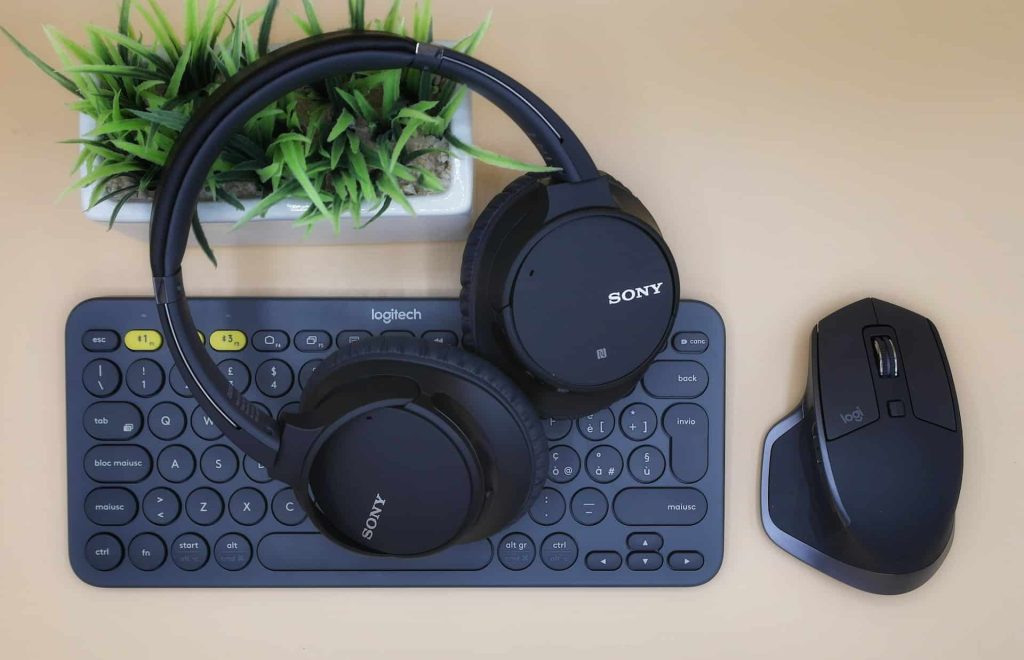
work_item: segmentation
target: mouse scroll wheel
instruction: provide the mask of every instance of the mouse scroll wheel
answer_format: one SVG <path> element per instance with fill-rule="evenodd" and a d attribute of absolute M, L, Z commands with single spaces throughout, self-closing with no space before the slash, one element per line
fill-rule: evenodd
<path fill-rule="evenodd" d="M 884 378 L 896 378 L 899 374 L 899 367 L 897 354 L 894 341 L 890 336 L 878 336 L 872 338 L 872 343 L 877 360 L 879 377 Z"/>

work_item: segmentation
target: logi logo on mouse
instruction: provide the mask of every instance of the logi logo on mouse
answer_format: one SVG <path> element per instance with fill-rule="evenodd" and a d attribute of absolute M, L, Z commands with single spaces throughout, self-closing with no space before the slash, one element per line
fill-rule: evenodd
<path fill-rule="evenodd" d="M 855 423 L 861 423 L 864 419 L 864 414 L 859 405 L 854 410 L 848 413 L 840 413 L 840 417 L 844 424 Z"/>

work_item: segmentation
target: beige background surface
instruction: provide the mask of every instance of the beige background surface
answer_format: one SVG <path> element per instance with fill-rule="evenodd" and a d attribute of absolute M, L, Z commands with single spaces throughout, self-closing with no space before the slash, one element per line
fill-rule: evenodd
<path fill-rule="evenodd" d="M 524 81 L 562 113 L 602 165 L 630 185 L 655 213 L 678 260 L 685 295 L 706 300 L 722 311 L 728 332 L 726 564 L 708 585 L 690 590 L 99 590 L 77 580 L 67 565 L 62 330 L 68 310 L 87 296 L 149 293 L 146 245 L 86 223 L 73 195 L 54 206 L 55 194 L 66 185 L 74 147 L 55 144 L 76 131 L 66 94 L 0 42 L 0 208 L 4 213 L 0 244 L 0 420 L 0 653 L 8 657 L 450 657 L 481 655 L 497 657 L 1020 657 L 1024 651 L 1024 501 L 1021 428 L 1024 316 L 1024 4 L 1018 0 L 715 0 L 554 2 L 550 0 L 435 1 L 439 36 L 463 34 L 492 6 L 495 23 L 479 55 Z M 758 466 L 763 433 L 795 403 L 803 390 L 809 328 L 825 313 L 868 294 L 909 306 L 933 319 L 944 337 L 959 393 L 966 445 L 964 486 L 953 547 L 937 577 L 909 596 L 886 598 L 856 592 L 818 574 L 776 548 L 761 531 L 757 503 Z M 461 244 L 221 250 L 216 273 L 197 252 L 188 257 L 190 291 L 209 294 L 456 295 Z M 49 52 L 38 26 L 49 22 L 80 36 L 82 23 L 115 21 L 113 0 L 5 2 L 0 21 L 40 52 Z M 533 155 L 507 122 L 478 102 L 476 136 L 484 145 L 525 157 Z M 478 206 L 512 175 L 480 168 Z M 294 37 L 295 27 L 283 19 L 277 37 Z"/>

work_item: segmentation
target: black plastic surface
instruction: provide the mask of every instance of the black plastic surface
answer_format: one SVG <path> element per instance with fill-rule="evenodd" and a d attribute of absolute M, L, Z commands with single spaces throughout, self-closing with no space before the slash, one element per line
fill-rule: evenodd
<path fill-rule="evenodd" d="M 725 339 L 721 317 L 705 303 L 682 301 L 674 332 L 700 332 L 709 339 L 702 354 L 684 353 L 667 346 L 658 359 L 697 361 L 708 374 L 707 388 L 694 398 L 654 398 L 638 385 L 633 393 L 592 418 L 545 425 L 558 468 L 532 510 L 507 529 L 481 541 L 460 545 L 431 556 L 403 559 L 358 555 L 327 542 L 296 509 L 293 496 L 204 422 L 193 400 L 177 392 L 181 385 L 165 347 L 153 352 L 132 352 L 123 344 L 126 331 L 160 327 L 151 299 L 89 299 L 71 311 L 66 328 L 69 559 L 78 577 L 96 586 L 691 586 L 711 580 L 721 565 L 723 545 L 724 379 Z M 209 351 L 216 361 L 235 360 L 249 372 L 247 395 L 274 413 L 295 408 L 306 363 L 326 357 L 329 352 L 301 350 L 294 341 L 300 331 L 325 330 L 334 340 L 400 330 L 442 338 L 461 332 L 457 301 L 434 299 L 198 299 L 192 302 L 194 318 L 207 339 L 218 329 L 241 330 L 249 340 L 239 352 Z M 137 396 L 123 383 L 107 397 L 91 395 L 82 381 L 87 365 L 97 358 L 109 360 L 124 375 L 137 359 L 153 360 L 164 372 L 163 386 L 149 397 Z M 144 428 L 133 428 L 124 440 L 96 440 L 85 431 L 86 410 L 97 401 L 125 403 L 139 410 Z M 663 429 L 666 411 L 677 404 L 695 404 L 708 414 L 707 469 L 687 468 L 681 454 L 703 459 L 700 443 L 689 437 L 683 446 Z M 256 381 L 262 364 L 280 359 L 294 374 L 287 392 L 262 393 Z M 176 407 L 187 422 L 179 435 L 164 440 L 156 434 L 167 405 Z M 115 331 L 120 343 L 101 342 L 99 352 L 86 351 L 82 341 L 93 330 Z M 663 512 L 645 509 L 636 491 L 649 488 L 649 502 L 676 494 Z M 659 548 L 632 549 L 626 540 L 639 532 L 648 543 L 660 538 Z M 652 411 L 657 426 L 647 437 L 641 423 L 627 420 L 649 420 Z M 258 350 L 252 343 L 259 331 L 283 331 L 258 335 L 268 343 Z M 394 311 L 411 312 L 400 321 Z"/>

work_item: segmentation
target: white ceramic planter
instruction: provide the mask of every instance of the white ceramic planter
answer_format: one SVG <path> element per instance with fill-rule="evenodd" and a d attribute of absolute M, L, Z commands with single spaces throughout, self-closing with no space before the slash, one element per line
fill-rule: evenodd
<path fill-rule="evenodd" d="M 300 200 L 286 200 L 271 207 L 265 217 L 257 217 L 235 231 L 231 228 L 244 213 L 224 202 L 200 202 L 198 211 L 206 234 L 211 244 L 216 245 L 376 243 L 432 241 L 456 241 L 465 239 L 471 229 L 474 160 L 462 152 L 453 149 L 451 163 L 451 178 L 449 187 L 445 192 L 408 197 L 416 215 L 411 215 L 397 204 L 392 204 L 379 218 L 363 229 L 354 228 L 349 213 L 342 216 L 340 231 L 336 234 L 330 222 L 319 222 L 307 236 L 305 230 L 291 226 L 307 210 L 308 204 Z M 114 225 L 115 229 L 147 241 L 151 206 L 148 201 L 127 202 L 122 208 Z M 81 190 L 82 208 L 87 219 L 105 226 L 115 205 L 114 201 L 106 201 L 86 210 L 92 190 L 91 186 Z M 472 143 L 469 94 L 455 113 L 451 125 L 452 131 L 461 141 Z M 94 121 L 86 115 L 80 115 L 79 127 L 80 135 L 84 136 L 95 127 Z M 243 203 L 247 208 L 257 202 L 251 200 Z"/>

